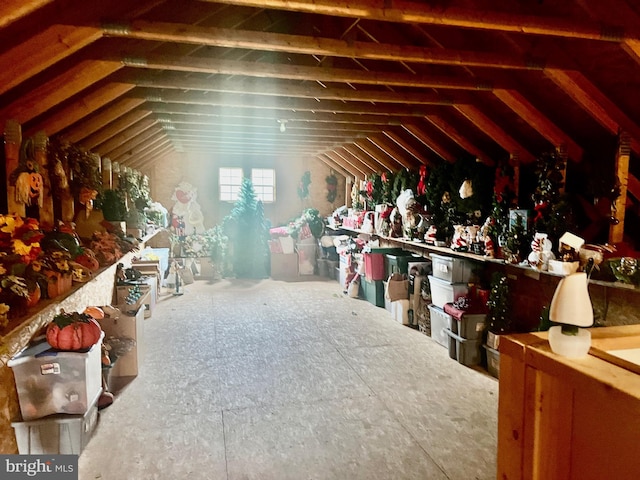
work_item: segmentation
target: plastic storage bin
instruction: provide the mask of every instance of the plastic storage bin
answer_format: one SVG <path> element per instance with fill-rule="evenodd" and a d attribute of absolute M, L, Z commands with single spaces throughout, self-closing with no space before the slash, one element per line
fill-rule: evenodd
<path fill-rule="evenodd" d="M 14 422 L 10 425 L 14 428 L 19 454 L 25 455 L 54 454 L 79 455 L 88 443 L 97 424 L 98 415 L 97 400 L 84 415 L 68 415 L 58 414 L 41 419 L 23 422 Z"/>
<path fill-rule="evenodd" d="M 466 283 L 471 280 L 473 263 L 468 260 L 461 258 L 445 256 L 431 253 L 433 277 L 441 279 L 450 283 Z"/>
<path fill-rule="evenodd" d="M 115 362 L 109 372 L 112 377 L 137 376 L 141 365 L 144 352 L 144 309 L 140 308 L 134 312 L 127 312 L 127 305 L 117 306 L 121 311 L 120 317 L 116 318 L 107 316 L 99 321 L 107 340 L 111 337 L 131 339 L 136 342 L 131 350 L 125 354 L 115 359 Z"/>
<path fill-rule="evenodd" d="M 486 351 L 487 361 L 487 368 L 490 375 L 496 378 L 499 378 L 500 366 L 500 356 L 499 351 L 493 349 L 486 345 L 483 345 L 483 347 Z"/>
<path fill-rule="evenodd" d="M 429 276 L 429 281 L 431 292 L 431 299 L 433 304 L 442 309 L 446 303 L 451 303 L 460 297 L 468 294 L 468 284 L 451 283 L 433 276 Z"/>
<path fill-rule="evenodd" d="M 450 328 L 453 333 L 470 340 L 481 339 L 486 325 L 486 314 L 463 314 L 460 319 L 452 315 Z"/>
<path fill-rule="evenodd" d="M 431 337 L 439 344 L 446 348 L 449 346 L 449 337 L 445 331 L 449 329 L 450 321 L 451 323 L 450 315 L 446 314 L 442 309 L 432 304 L 428 306 L 430 314 L 431 330 Z"/>
<path fill-rule="evenodd" d="M 445 329 L 445 333 L 449 338 L 448 346 L 450 357 L 457 360 L 461 364 L 468 366 L 478 365 L 481 361 L 481 352 L 480 348 L 482 339 L 472 340 L 467 339 L 455 334 L 449 329 Z"/>
<path fill-rule="evenodd" d="M 381 307 L 385 307 L 384 290 L 384 285 L 382 280 L 376 280 L 370 281 L 365 278 L 360 277 L 361 283 L 361 293 L 368 302 L 376 306 Z"/>
<path fill-rule="evenodd" d="M 409 261 L 415 261 L 417 256 L 410 252 L 402 250 L 394 253 L 386 253 L 385 263 L 386 265 L 386 275 L 389 276 L 395 273 L 408 274 L 408 265 Z"/>
<path fill-rule="evenodd" d="M 387 278 L 386 274 L 385 263 L 385 255 L 381 253 L 364 253 L 365 273 L 366 279 L 370 281 L 383 280 Z"/>
<path fill-rule="evenodd" d="M 86 353 L 76 352 L 60 352 L 52 349 L 48 343 L 44 341 L 25 350 L 7 363 L 13 370 L 23 420 L 32 420 L 58 413 L 73 414 L 85 414 L 102 392 L 101 340 Z"/>

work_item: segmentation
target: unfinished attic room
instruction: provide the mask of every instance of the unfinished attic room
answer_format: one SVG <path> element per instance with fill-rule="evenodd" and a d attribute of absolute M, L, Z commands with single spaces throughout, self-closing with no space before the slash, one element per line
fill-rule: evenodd
<path fill-rule="evenodd" d="M 96 480 L 635 480 L 640 477 L 640 93 L 640 2 L 636 0 L 295 0 L 1 0 L 0 5 L 0 155 L 2 160 L 0 205 L 0 479 Z"/>

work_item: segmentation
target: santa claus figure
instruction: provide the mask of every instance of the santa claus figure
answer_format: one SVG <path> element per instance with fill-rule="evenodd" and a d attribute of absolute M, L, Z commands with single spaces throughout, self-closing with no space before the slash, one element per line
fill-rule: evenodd
<path fill-rule="evenodd" d="M 184 181 L 177 185 L 171 198 L 175 202 L 171 210 L 172 224 L 174 231 L 180 230 L 184 235 L 188 235 L 198 233 L 203 233 L 205 229 L 204 224 L 204 218 L 199 204 L 197 201 L 197 190 L 194 186 Z"/>

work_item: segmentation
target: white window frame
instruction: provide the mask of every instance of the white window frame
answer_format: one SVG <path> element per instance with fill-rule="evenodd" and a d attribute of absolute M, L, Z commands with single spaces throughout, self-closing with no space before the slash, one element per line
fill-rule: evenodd
<path fill-rule="evenodd" d="M 244 176 L 243 169 L 239 167 L 219 167 L 219 197 L 220 201 L 233 202 L 237 201 L 239 192 L 241 188 L 242 182 Z"/>
<path fill-rule="evenodd" d="M 276 200 L 276 174 L 275 169 L 269 168 L 251 168 L 251 179 L 256 197 L 264 203 L 274 203 Z M 269 171 L 269 175 L 265 174 Z"/>

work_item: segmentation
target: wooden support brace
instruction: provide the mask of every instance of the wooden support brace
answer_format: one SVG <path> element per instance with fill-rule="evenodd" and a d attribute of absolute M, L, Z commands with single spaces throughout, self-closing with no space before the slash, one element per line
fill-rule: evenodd
<path fill-rule="evenodd" d="M 620 194 L 615 201 L 612 214 L 616 221 L 609 229 L 609 243 L 615 244 L 624 241 L 624 235 L 625 213 L 627 197 L 627 189 L 629 172 L 630 150 L 631 141 L 630 137 L 626 132 L 622 131 L 619 136 L 619 142 L 615 165 L 616 173 L 620 187 Z"/>

